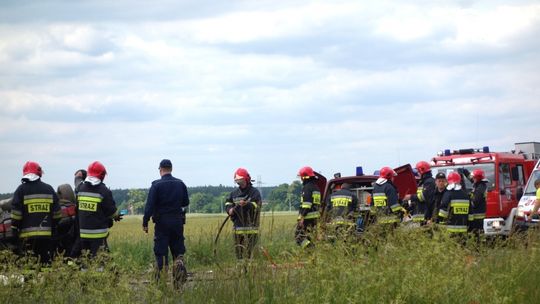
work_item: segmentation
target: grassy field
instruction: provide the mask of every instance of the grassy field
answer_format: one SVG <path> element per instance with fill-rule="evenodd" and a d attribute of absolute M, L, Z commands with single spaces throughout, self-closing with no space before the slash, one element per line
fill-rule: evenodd
<path fill-rule="evenodd" d="M 175 291 L 166 281 L 156 285 L 152 280 L 152 234 L 142 233 L 140 217 L 128 217 L 113 227 L 109 241 L 112 253 L 100 261 L 86 262 L 88 270 L 83 272 L 78 267 L 57 261 L 50 272 L 38 272 L 31 262 L 18 261 L 9 253 L 2 253 L 0 288 L 0 300 L 5 303 L 247 303 L 513 303 L 536 302 L 539 297 L 540 271 L 536 261 L 540 261 L 540 238 L 537 232 L 478 247 L 472 242 L 463 247 L 442 233 L 429 233 L 417 230 L 401 229 L 381 239 L 378 231 L 368 232 L 362 241 L 334 242 L 318 242 L 315 250 L 303 251 L 296 247 L 293 238 L 295 215 L 288 213 L 264 214 L 262 221 L 260 248 L 250 265 L 237 265 L 233 255 L 231 228 L 229 223 L 221 235 L 215 257 L 213 253 L 213 241 L 219 226 L 224 219 L 223 215 L 206 216 L 196 215 L 188 217 L 186 228 L 187 266 L 193 276 L 182 291 Z M 273 267 L 261 248 L 267 249 L 277 267 Z M 96 270 L 106 259 L 106 269 L 102 272 Z M 20 284 L 21 273 L 26 281 Z M 240 271 L 245 266 L 247 273 Z"/>

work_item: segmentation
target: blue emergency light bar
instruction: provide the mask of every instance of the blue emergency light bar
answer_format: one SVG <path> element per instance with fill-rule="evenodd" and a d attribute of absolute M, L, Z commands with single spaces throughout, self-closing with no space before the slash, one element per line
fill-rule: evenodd
<path fill-rule="evenodd" d="M 465 154 L 484 153 L 489 153 L 489 146 L 485 146 L 480 149 L 481 148 L 472 149 L 474 148 L 464 149 L 454 150 L 446 149 L 437 153 L 438 156 L 442 156 L 459 155 Z"/>
<path fill-rule="evenodd" d="M 357 166 L 356 169 L 356 176 L 362 176 L 364 175 L 362 166 Z"/>

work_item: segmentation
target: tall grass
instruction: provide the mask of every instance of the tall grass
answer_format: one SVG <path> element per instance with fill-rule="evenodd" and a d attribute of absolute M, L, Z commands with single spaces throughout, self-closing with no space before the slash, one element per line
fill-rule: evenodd
<path fill-rule="evenodd" d="M 1 273 L 8 279 L 0 280 L 0 301 L 12 303 L 108 303 L 112 302 L 127 303 L 317 303 L 511 303 L 536 302 L 540 294 L 540 268 L 535 265 L 540 259 L 540 233 L 535 232 L 477 246 L 473 239 L 464 246 L 443 233 L 420 230 L 401 229 L 385 235 L 375 230 L 368 233 L 360 240 L 319 241 L 314 249 L 304 251 L 296 247 L 293 238 L 295 216 L 291 214 L 265 214 L 262 219 L 260 248 L 266 249 L 278 266 L 274 268 L 260 249 L 252 261 L 238 264 L 234 257 L 230 223 L 225 227 L 218 243 L 217 256 L 212 253 L 214 238 L 224 216 L 190 217 L 186 226 L 187 269 L 194 272 L 193 279 L 187 283 L 182 291 L 176 291 L 166 282 L 154 283 L 152 279 L 153 236 L 142 233 L 140 217 L 129 217 L 113 227 L 109 241 L 111 252 L 105 271 L 99 273 L 100 262 L 88 263 L 88 271 L 82 272 L 77 268 L 56 260 L 50 272 L 38 272 L 36 264 L 19 260 L 7 253 L 2 254 Z M 22 273 L 26 277 L 24 284 L 17 281 Z"/>

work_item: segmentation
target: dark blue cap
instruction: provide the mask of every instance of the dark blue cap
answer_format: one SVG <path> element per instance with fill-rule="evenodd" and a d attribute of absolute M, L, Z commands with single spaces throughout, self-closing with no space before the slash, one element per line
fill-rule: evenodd
<path fill-rule="evenodd" d="M 165 159 L 161 160 L 161 161 L 159 165 L 160 168 L 172 168 L 172 164 L 170 160 L 168 159 Z"/>

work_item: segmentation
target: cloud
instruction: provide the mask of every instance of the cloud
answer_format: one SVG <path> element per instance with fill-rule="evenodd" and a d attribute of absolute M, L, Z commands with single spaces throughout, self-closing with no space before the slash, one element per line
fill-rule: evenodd
<path fill-rule="evenodd" d="M 530 134 L 538 134 L 538 71 L 540 67 L 538 6 L 535 2 L 467 1 L 444 3 L 428 1 L 389 2 L 319 1 L 196 2 L 161 1 L 149 7 L 143 2 L 110 2 L 92 1 L 70 4 L 52 0 L 24 5 L 14 2 L 3 3 L 0 12 L 0 114 L 0 164 L 4 172 L 0 179 L 0 192 L 12 191 L 18 182 L 20 167 L 27 159 L 39 160 L 47 171 L 47 180 L 54 184 L 71 180 L 72 172 L 96 159 L 103 161 L 111 172 L 107 183 L 113 187 L 146 187 L 157 176 L 155 168 L 160 159 L 168 156 L 189 185 L 232 183 L 230 176 L 236 167 L 248 166 L 253 176 L 260 175 L 269 185 L 293 180 L 300 165 L 311 165 L 329 175 L 336 171 L 354 173 L 354 166 L 363 165 L 366 171 L 429 158 L 441 149 L 489 145 L 495 150 L 511 150 L 513 142 L 536 140 Z"/>

